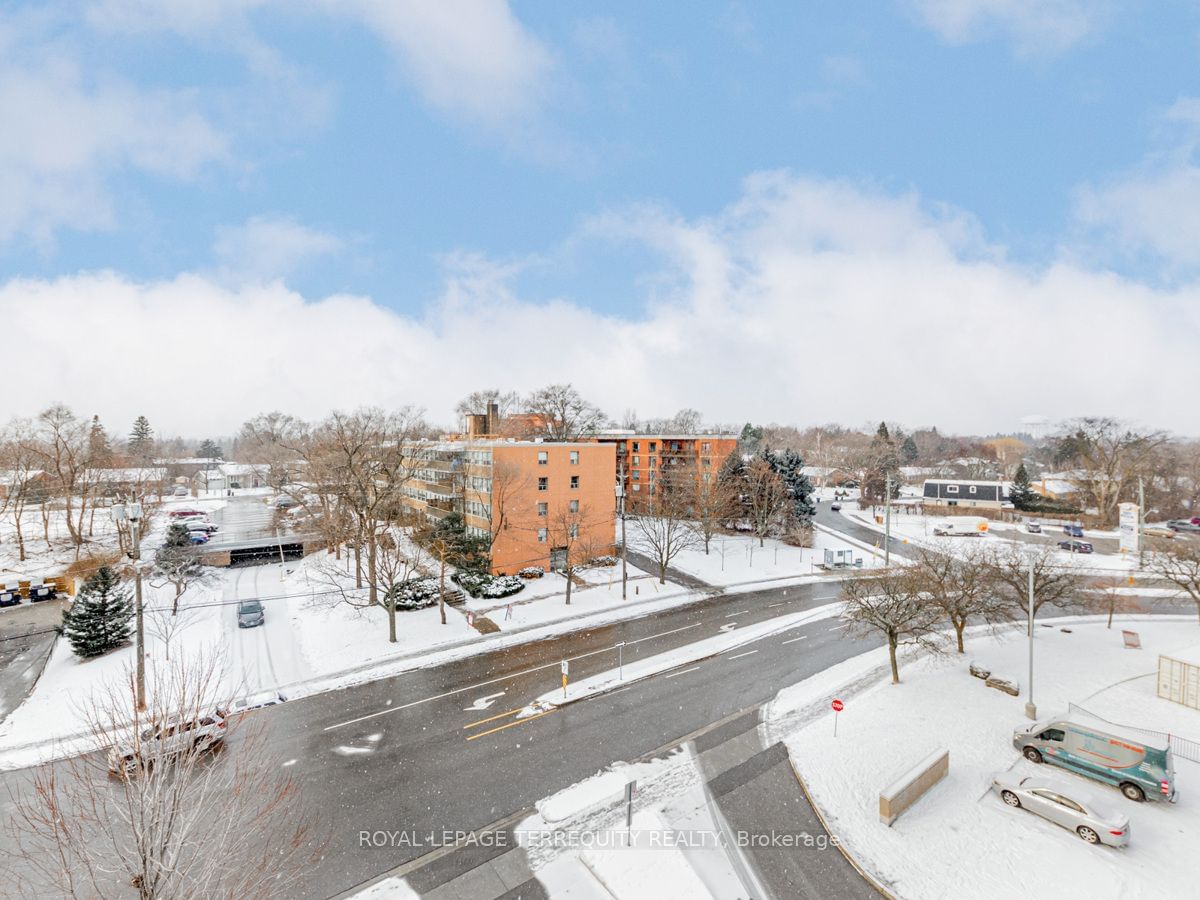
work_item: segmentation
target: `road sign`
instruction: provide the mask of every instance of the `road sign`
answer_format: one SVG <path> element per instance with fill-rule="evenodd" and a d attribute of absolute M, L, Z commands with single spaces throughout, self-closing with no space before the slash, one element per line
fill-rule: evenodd
<path fill-rule="evenodd" d="M 832 708 L 835 712 L 839 712 L 843 710 L 844 706 L 843 702 L 839 699 L 834 699 L 831 704 Z"/>
<path fill-rule="evenodd" d="M 568 661 L 564 660 L 561 663 L 561 672 L 563 676 L 567 676 L 569 673 L 569 665 Z"/>

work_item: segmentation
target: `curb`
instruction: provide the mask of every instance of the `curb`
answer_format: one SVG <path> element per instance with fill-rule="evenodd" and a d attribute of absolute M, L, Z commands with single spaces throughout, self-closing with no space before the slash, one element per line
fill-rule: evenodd
<path fill-rule="evenodd" d="M 895 900 L 895 896 L 889 891 L 849 852 L 839 838 L 835 844 L 843 857 L 874 890 L 889 900 Z M 827 834 L 834 836 L 822 811 L 811 795 L 803 778 L 789 752 L 789 764 L 805 797 Z"/>

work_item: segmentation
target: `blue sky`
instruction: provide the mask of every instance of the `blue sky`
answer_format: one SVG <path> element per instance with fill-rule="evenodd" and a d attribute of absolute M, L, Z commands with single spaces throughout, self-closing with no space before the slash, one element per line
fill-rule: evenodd
<path fill-rule="evenodd" d="M 798 218 L 825 215 L 829 230 L 805 231 L 786 249 L 812 264 L 834 250 L 846 257 L 846 274 L 881 251 L 871 236 L 930 229 L 958 268 L 948 278 L 975 276 L 983 259 L 996 277 L 1022 280 L 1009 304 L 1027 303 L 1061 271 L 1119 286 L 1130 317 L 1190 308 L 1200 250 L 1185 239 L 1200 191 L 1192 154 L 1200 123 L 1200 10 L 1193 3 L 1048 0 L 878 0 L 850 15 L 841 3 L 744 3 L 647 4 L 330 2 L 82 0 L 45 6 L 16 4 L 0 15 L 0 109 L 15 126 L 0 143 L 0 277 L 9 285 L 60 285 L 104 271 L 135 293 L 191 277 L 234 298 L 271 284 L 309 306 L 346 293 L 396 315 L 401 326 L 424 322 L 443 340 L 449 299 L 596 315 L 614 329 L 653 323 L 673 353 L 680 335 L 662 335 L 662 309 L 702 311 L 705 260 L 722 259 L 738 271 L 713 291 L 730 295 L 774 272 L 760 225 L 794 201 Z M 1032 383 L 992 427 L 1011 427 L 1022 414 L 1070 415 L 1058 402 L 1043 402 Z M 1200 430 L 1200 422 L 1164 402 L 1158 424 Z M 678 383 L 642 410 L 652 414 L 689 395 Z M 891 416 L 956 418 L 925 402 Z M 747 419 L 726 396 L 712 401 L 715 418 Z M 565 361 L 540 381 L 587 379 Z M 779 176 L 791 184 L 756 194 L 755 178 Z M 660 346 L 645 346 L 635 366 L 645 373 Z M 771 288 L 805 298 L 803 278 Z M 813 199 L 829 190 L 849 192 L 847 204 Z M 862 218 L 833 222 L 861 200 Z M 1070 303 L 1050 328 L 1071 328 Z M 862 403 L 861 418 L 876 417 L 879 403 Z M 504 373 L 480 367 L 476 379 L 493 380 Z M 911 253 L 889 236 L 888 254 Z M 880 306 L 903 305 L 904 297 L 879 297 Z M 513 376 L 527 390 L 537 371 Z M 985 427 L 974 412 L 957 424 Z M 1140 410 L 1133 395 L 1113 405 Z M 1007 302 L 980 284 L 999 310 Z"/>

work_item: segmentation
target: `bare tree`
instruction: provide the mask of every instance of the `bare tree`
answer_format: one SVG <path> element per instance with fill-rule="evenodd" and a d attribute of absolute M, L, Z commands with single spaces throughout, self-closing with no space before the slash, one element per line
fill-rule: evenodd
<path fill-rule="evenodd" d="M 649 495 L 633 522 L 634 546 L 653 560 L 658 571 L 660 584 L 665 584 L 667 571 L 672 561 L 681 553 L 700 544 L 702 539 L 690 516 L 690 493 L 688 489 L 692 473 L 686 472 L 669 476 L 664 472 L 654 494 Z"/>
<path fill-rule="evenodd" d="M 1027 617 L 1029 612 L 1029 571 L 1033 568 L 1034 617 L 1046 603 L 1065 611 L 1074 608 L 1080 599 L 1081 579 L 1076 571 L 1057 562 L 1052 548 L 1045 546 L 1035 549 L 1027 545 L 1009 544 L 980 557 L 980 561 L 986 566 L 993 588 L 1014 619 L 1019 613 Z"/>
<path fill-rule="evenodd" d="M 197 584 L 210 580 L 214 577 L 212 570 L 203 566 L 200 561 L 200 553 L 197 547 L 191 543 L 191 537 L 186 526 L 180 523 L 174 523 L 169 526 L 165 542 L 154 554 L 154 573 L 174 588 L 172 614 L 178 614 L 180 598 L 190 585 Z"/>
<path fill-rule="evenodd" d="M 78 557 L 79 550 L 84 542 L 83 523 L 93 487 L 89 476 L 96 471 L 88 468 L 89 427 L 64 405 L 57 404 L 45 410 L 37 418 L 38 439 L 33 445 L 34 452 L 39 456 L 42 467 L 49 473 L 55 498 L 63 503 L 67 528 Z"/>
<path fill-rule="evenodd" d="M 569 441 L 590 434 L 607 425 L 609 419 L 598 407 L 582 398 L 570 384 L 557 384 L 548 386 L 532 393 L 526 401 L 526 411 L 541 418 L 545 424 L 547 438 L 556 441 Z"/>
<path fill-rule="evenodd" d="M 138 711 L 132 676 L 107 690 L 97 690 L 84 704 L 91 737 L 98 746 L 115 748 L 113 755 L 87 754 L 35 770 L 30 791 L 14 798 L 15 812 L 11 827 L 16 866 L 11 881 L 25 896 L 45 896 L 50 892 L 71 897 L 117 896 L 131 885 L 141 900 L 200 900 L 211 897 L 281 897 L 296 889 L 321 850 L 313 847 L 314 830 L 302 807 L 296 782 L 284 776 L 259 728 L 227 718 L 221 742 L 179 740 L 176 728 L 217 721 L 217 708 L 223 706 L 215 661 L 195 659 L 151 668 L 147 711 Z M 109 764 L 117 764 L 117 778 L 110 777 Z"/>
<path fill-rule="evenodd" d="M 700 477 L 691 480 L 683 487 L 687 491 L 690 514 L 695 522 L 695 528 L 702 540 L 706 556 L 710 553 L 711 540 L 720 530 L 723 524 L 739 512 L 739 495 L 734 485 L 727 480 L 720 479 L 715 473 L 704 472 Z"/>
<path fill-rule="evenodd" d="M 178 636 L 197 621 L 198 610 L 186 607 L 180 609 L 177 597 L 175 603 L 169 608 L 165 606 L 148 606 L 146 610 L 147 630 L 161 641 L 164 647 L 165 659 L 170 662 L 170 650 L 172 644 Z"/>
<path fill-rule="evenodd" d="M 1150 570 L 1182 591 L 1193 601 L 1200 617 L 1200 541 L 1179 539 L 1173 542 L 1176 546 L 1167 547 L 1164 542 L 1157 546 L 1149 561 L 1148 566 Z"/>
<path fill-rule="evenodd" d="M 785 484 L 768 462 L 760 457 L 755 457 L 745 467 L 743 504 L 749 515 L 753 533 L 760 539 L 760 546 L 764 545 L 766 536 L 779 527 L 791 501 Z"/>
<path fill-rule="evenodd" d="M 296 442 L 306 429 L 305 424 L 291 416 L 278 411 L 257 415 L 243 424 L 235 443 L 235 453 L 238 459 L 252 464 L 267 465 L 267 483 L 277 491 L 282 491 L 295 480 L 301 455 Z"/>
<path fill-rule="evenodd" d="M 922 593 L 938 606 L 954 628 L 958 653 L 964 653 L 964 629 L 972 618 L 989 624 L 1010 618 L 1005 602 L 997 598 L 988 568 L 975 553 L 965 558 L 925 548 L 917 548 L 909 571 Z"/>
<path fill-rule="evenodd" d="M 493 548 L 501 533 L 512 525 L 511 518 L 514 508 L 530 483 L 530 475 L 520 467 L 509 461 L 501 459 L 493 459 L 491 478 L 491 491 L 487 502 L 483 503 L 484 511 L 484 518 L 487 522 L 487 552 L 490 560 Z"/>
<path fill-rule="evenodd" d="M 32 423 L 24 419 L 18 419 L 9 423 L 0 444 L 0 468 L 4 476 L 4 509 L 13 521 L 19 562 L 27 559 L 24 526 L 24 516 L 30 503 L 45 502 L 44 474 L 38 467 L 38 457 L 33 448 L 34 433 Z"/>
<path fill-rule="evenodd" d="M 1084 605 L 1107 615 L 1107 628 L 1111 629 L 1115 613 L 1141 612 L 1141 604 L 1138 598 L 1127 593 L 1128 578 L 1117 575 L 1110 575 L 1092 579 L 1081 596 Z"/>
<path fill-rule="evenodd" d="M 561 571 L 566 579 L 565 604 L 570 605 L 575 571 L 603 551 L 597 545 L 591 527 L 596 524 L 590 517 L 590 510 L 576 501 L 564 501 L 547 515 L 547 530 L 553 551 L 560 551 L 562 562 Z M 611 547 L 609 543 L 604 549 Z"/>
<path fill-rule="evenodd" d="M 454 407 L 460 423 L 464 422 L 469 415 L 487 413 L 490 404 L 496 404 L 499 418 L 503 419 L 519 411 L 521 404 L 521 396 L 516 392 L 491 388 L 471 392 Z"/>
<path fill-rule="evenodd" d="M 858 636 L 882 635 L 887 643 L 893 684 L 899 683 L 898 647 L 914 645 L 931 652 L 939 652 L 942 644 L 938 630 L 944 611 L 925 597 L 921 581 L 905 568 L 876 576 L 869 573 L 856 574 L 841 583 L 846 606 L 842 616 L 850 623 L 850 631 Z"/>
<path fill-rule="evenodd" d="M 1086 417 L 1072 421 L 1056 442 L 1056 457 L 1060 462 L 1077 466 L 1079 471 L 1079 484 L 1096 508 L 1100 518 L 1109 525 L 1116 521 L 1118 505 L 1122 497 L 1136 481 L 1138 475 L 1147 475 L 1157 452 L 1167 441 L 1167 435 L 1160 431 L 1137 432 L 1116 419 L 1100 417 Z"/>

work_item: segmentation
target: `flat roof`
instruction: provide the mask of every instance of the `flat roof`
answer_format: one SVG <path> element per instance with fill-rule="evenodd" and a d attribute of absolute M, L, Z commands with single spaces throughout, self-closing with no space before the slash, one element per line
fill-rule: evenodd
<path fill-rule="evenodd" d="M 596 435 L 596 439 L 601 441 L 610 440 L 657 439 L 670 440 L 719 439 L 737 440 L 737 435 L 730 433 L 709 433 L 677 434 L 653 432 L 623 433 L 602 432 Z"/>

